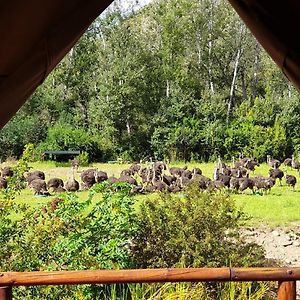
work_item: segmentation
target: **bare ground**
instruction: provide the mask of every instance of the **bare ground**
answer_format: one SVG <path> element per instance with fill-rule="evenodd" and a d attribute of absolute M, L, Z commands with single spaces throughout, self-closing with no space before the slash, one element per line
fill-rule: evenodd
<path fill-rule="evenodd" d="M 281 266 L 288 267 L 300 267 L 300 225 L 296 225 L 288 228 L 270 228 L 266 226 L 254 227 L 250 227 L 243 229 L 243 234 L 245 237 L 247 242 L 254 242 L 264 247 L 266 254 L 266 259 L 276 260 Z M 297 284 L 297 299 L 300 299 L 300 281 Z"/>

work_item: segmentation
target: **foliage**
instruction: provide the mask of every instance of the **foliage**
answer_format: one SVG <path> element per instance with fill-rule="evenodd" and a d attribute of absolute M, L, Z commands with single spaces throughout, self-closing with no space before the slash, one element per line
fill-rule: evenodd
<path fill-rule="evenodd" d="M 28 172 L 30 168 L 29 164 L 33 159 L 34 149 L 34 145 L 32 144 L 27 144 L 24 149 L 22 157 L 18 160 L 15 166 L 14 165 L 12 169 L 13 173 L 13 176 L 7 178 L 7 188 L 3 189 L 0 190 L 0 194 L 4 199 L 9 200 L 13 200 L 20 192 L 26 185 L 24 176 L 25 172 Z"/>
<path fill-rule="evenodd" d="M 227 282 L 218 284 L 217 299 L 223 300 L 245 300 L 243 299 L 256 300 L 265 299 L 270 293 L 270 282 Z"/>
<path fill-rule="evenodd" d="M 130 187 L 123 184 L 108 190 L 106 183 L 94 187 L 91 191 L 87 201 L 79 202 L 77 196 L 71 193 L 63 195 L 59 198 L 54 199 L 44 206 L 22 206 L 3 201 L 0 212 L 3 216 L 0 223 L 1 237 L 3 244 L 3 251 L 1 251 L 1 270 L 9 271 L 63 270 L 104 269 L 128 268 L 133 264 L 130 257 L 128 244 L 130 240 L 136 233 L 137 228 L 132 199 L 129 195 Z M 48 299 L 66 299 L 79 298 L 90 299 L 105 289 L 104 287 L 78 286 L 74 287 L 36 287 L 15 289 L 17 298 L 40 299 L 44 296 Z M 103 192 L 103 199 L 92 204 L 93 197 L 98 192 Z M 16 210 L 19 214 L 18 218 L 12 218 Z"/>
<path fill-rule="evenodd" d="M 157 0 L 138 10 L 134 9 L 124 12 L 124 8 L 116 3 L 102 16 L 95 21 L 76 45 L 36 92 L 13 120 L 3 130 L 0 135 L 1 146 L 0 157 L 20 156 L 24 145 L 29 142 L 38 144 L 41 151 L 47 148 L 78 149 L 88 152 L 90 160 L 115 160 L 120 156 L 132 160 L 139 160 L 144 157 L 174 160 L 214 160 L 219 156 L 229 159 L 240 152 L 263 160 L 267 154 L 279 159 L 300 152 L 299 123 L 300 98 L 233 11 L 228 1 L 201 0 Z M 234 72 L 236 76 L 233 83 Z"/>
<path fill-rule="evenodd" d="M 96 137 L 91 136 L 87 131 L 82 128 L 74 128 L 70 125 L 66 124 L 60 124 L 60 123 L 48 129 L 47 137 L 44 142 L 40 144 L 38 149 L 41 153 L 47 150 L 78 150 L 88 153 L 90 159 L 94 161 L 101 158 L 101 151 L 100 146 L 95 138 Z"/>
<path fill-rule="evenodd" d="M 9 157 L 14 157 L 19 158 L 22 154 L 25 145 L 30 143 L 37 144 L 45 137 L 46 129 L 41 126 L 41 123 L 37 114 L 27 115 L 22 110 L 0 131 L 0 141 L 1 145 L 0 150 L 0 158 L 5 159 Z"/>
<path fill-rule="evenodd" d="M 133 255 L 138 265 L 143 268 L 150 267 L 169 267 L 178 266 L 183 264 L 187 267 L 218 267 L 226 265 L 237 266 L 256 266 L 262 264 L 263 254 L 262 249 L 253 245 L 247 245 L 238 237 L 238 229 L 243 219 L 243 214 L 235 206 L 233 201 L 227 195 L 222 195 L 199 192 L 195 185 L 183 194 L 173 196 L 169 194 L 164 194 L 160 197 L 153 200 L 148 199 L 141 206 L 139 214 L 140 226 L 140 230 L 134 241 Z"/>
<path fill-rule="evenodd" d="M 79 161 L 80 166 L 84 166 L 85 167 L 89 165 L 89 154 L 85 151 L 81 152 L 78 156 L 74 157 Z"/>

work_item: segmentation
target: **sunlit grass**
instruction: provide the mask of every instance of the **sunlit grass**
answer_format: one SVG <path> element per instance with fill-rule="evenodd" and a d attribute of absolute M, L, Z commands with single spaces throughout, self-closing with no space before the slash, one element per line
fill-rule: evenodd
<path fill-rule="evenodd" d="M 278 181 L 275 187 L 273 187 L 270 193 L 262 195 L 260 194 L 254 194 L 249 190 L 242 194 L 231 194 L 232 199 L 236 201 L 237 206 L 241 208 L 251 219 L 247 222 L 254 225 L 265 224 L 272 226 L 290 226 L 296 223 L 300 223 L 300 183 L 297 184 L 294 190 L 284 184 L 284 180 L 281 187 Z M 57 167 L 55 162 L 51 161 L 39 162 L 31 163 L 32 170 L 43 170 L 46 175 L 46 181 L 53 177 L 58 177 L 66 181 L 71 175 L 71 167 Z M 119 176 L 121 171 L 129 167 L 129 164 L 109 164 L 95 163 L 87 167 L 81 167 L 75 175 L 76 179 L 80 182 L 80 172 L 85 169 L 92 168 L 96 168 L 107 172 L 109 176 Z M 15 200 L 19 203 L 27 203 L 33 205 L 37 205 L 41 203 L 45 203 L 60 195 L 59 194 L 48 197 L 42 197 L 34 196 L 31 190 L 25 188 Z M 179 162 L 171 165 L 180 167 L 187 166 L 190 170 L 195 167 L 200 167 L 205 176 L 212 178 L 215 165 L 215 163 L 187 163 Z M 269 165 L 265 164 L 261 164 L 250 176 L 268 176 Z M 78 191 L 79 202 L 88 198 L 88 191 Z M 288 173 L 296 176 L 299 182 L 298 173 L 294 170 L 288 169 Z M 136 200 L 144 199 L 150 195 L 138 196 Z M 96 200 L 101 198 L 101 195 L 96 195 L 94 199 Z"/>

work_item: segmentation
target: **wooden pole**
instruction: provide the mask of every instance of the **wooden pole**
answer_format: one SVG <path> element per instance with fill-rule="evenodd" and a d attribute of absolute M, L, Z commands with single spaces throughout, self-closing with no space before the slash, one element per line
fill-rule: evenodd
<path fill-rule="evenodd" d="M 174 269 L 140 269 L 136 270 L 132 269 L 128 270 L 93 270 L 71 271 L 35 272 L 4 272 L 0 273 L 0 286 L 26 286 L 49 285 L 57 285 L 64 284 L 68 285 L 77 284 L 100 284 L 123 283 L 142 283 L 165 282 L 194 282 L 217 281 L 275 281 L 286 282 L 300 280 L 300 268 L 184 268 L 178 268 Z"/>
<path fill-rule="evenodd" d="M 296 281 L 279 281 L 278 286 L 278 300 L 296 300 Z"/>
<path fill-rule="evenodd" d="M 10 286 L 2 286 L 4 287 L 0 287 L 0 300 L 11 300 L 12 298 L 12 287 Z"/>
<path fill-rule="evenodd" d="M 166 282 L 184 282 L 219 281 L 230 281 L 230 268 L 189 268 L 183 269 L 177 268 L 175 269 L 164 269 L 112 270 L 89 270 L 75 271 L 29 272 L 4 272 L 0 273 L 0 286 L 26 286 L 49 285 L 57 285 L 96 284 L 129 283 L 143 283 Z"/>

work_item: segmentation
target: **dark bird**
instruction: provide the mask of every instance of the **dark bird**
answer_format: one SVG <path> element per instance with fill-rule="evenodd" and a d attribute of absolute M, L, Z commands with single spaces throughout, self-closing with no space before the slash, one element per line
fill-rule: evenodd
<path fill-rule="evenodd" d="M 100 183 L 108 179 L 107 173 L 103 171 L 100 171 L 96 170 L 95 175 L 95 179 L 96 183 Z"/>
<path fill-rule="evenodd" d="M 270 169 L 269 172 L 269 177 L 271 177 L 275 179 L 276 180 L 278 178 L 280 182 L 280 186 L 281 185 L 281 181 L 284 176 L 284 172 L 282 170 L 278 169 Z"/>
<path fill-rule="evenodd" d="M 280 168 L 278 167 L 282 164 L 281 163 L 279 160 L 275 159 L 271 159 L 271 156 L 269 155 L 267 155 L 267 162 L 270 167 L 275 168 L 273 169 Z"/>
<path fill-rule="evenodd" d="M 45 173 L 43 171 L 35 170 L 37 171 L 33 171 L 31 172 L 25 173 L 25 178 L 28 184 L 29 185 L 32 181 L 36 179 L 40 179 L 45 180 Z"/>
<path fill-rule="evenodd" d="M 29 184 L 29 188 L 33 189 L 35 195 L 40 195 L 49 196 L 50 194 L 47 189 L 45 180 L 40 179 L 35 179 Z"/>
<path fill-rule="evenodd" d="M 293 189 L 294 189 L 297 182 L 297 180 L 295 176 L 286 174 L 284 177 L 285 177 L 285 181 L 287 185 L 293 187 Z"/>
<path fill-rule="evenodd" d="M 290 166 L 291 168 L 292 164 L 292 159 L 290 158 L 286 158 L 283 163 L 285 166 Z"/>
<path fill-rule="evenodd" d="M 12 167 L 8 166 L 7 166 L 1 169 L 1 175 L 3 178 L 12 177 L 14 173 Z"/>
<path fill-rule="evenodd" d="M 296 162 L 294 159 L 294 155 L 293 154 L 291 164 L 292 168 L 296 169 L 298 172 L 299 174 L 300 170 L 300 162 Z"/>
<path fill-rule="evenodd" d="M 53 192 L 61 192 L 64 185 L 63 180 L 59 178 L 52 178 L 48 180 L 47 185 L 48 190 L 51 190 Z"/>
<path fill-rule="evenodd" d="M 7 182 L 6 178 L 0 177 L 0 189 L 4 189 L 7 188 Z"/>
<path fill-rule="evenodd" d="M 89 169 L 82 171 L 81 176 L 82 185 L 83 189 L 88 189 L 92 187 L 96 182 L 95 177 L 95 172 L 98 170 L 94 169 Z"/>
<path fill-rule="evenodd" d="M 75 168 L 72 167 L 70 179 L 65 183 L 64 187 L 66 191 L 70 192 L 74 192 L 79 190 L 79 183 L 75 178 Z"/>

